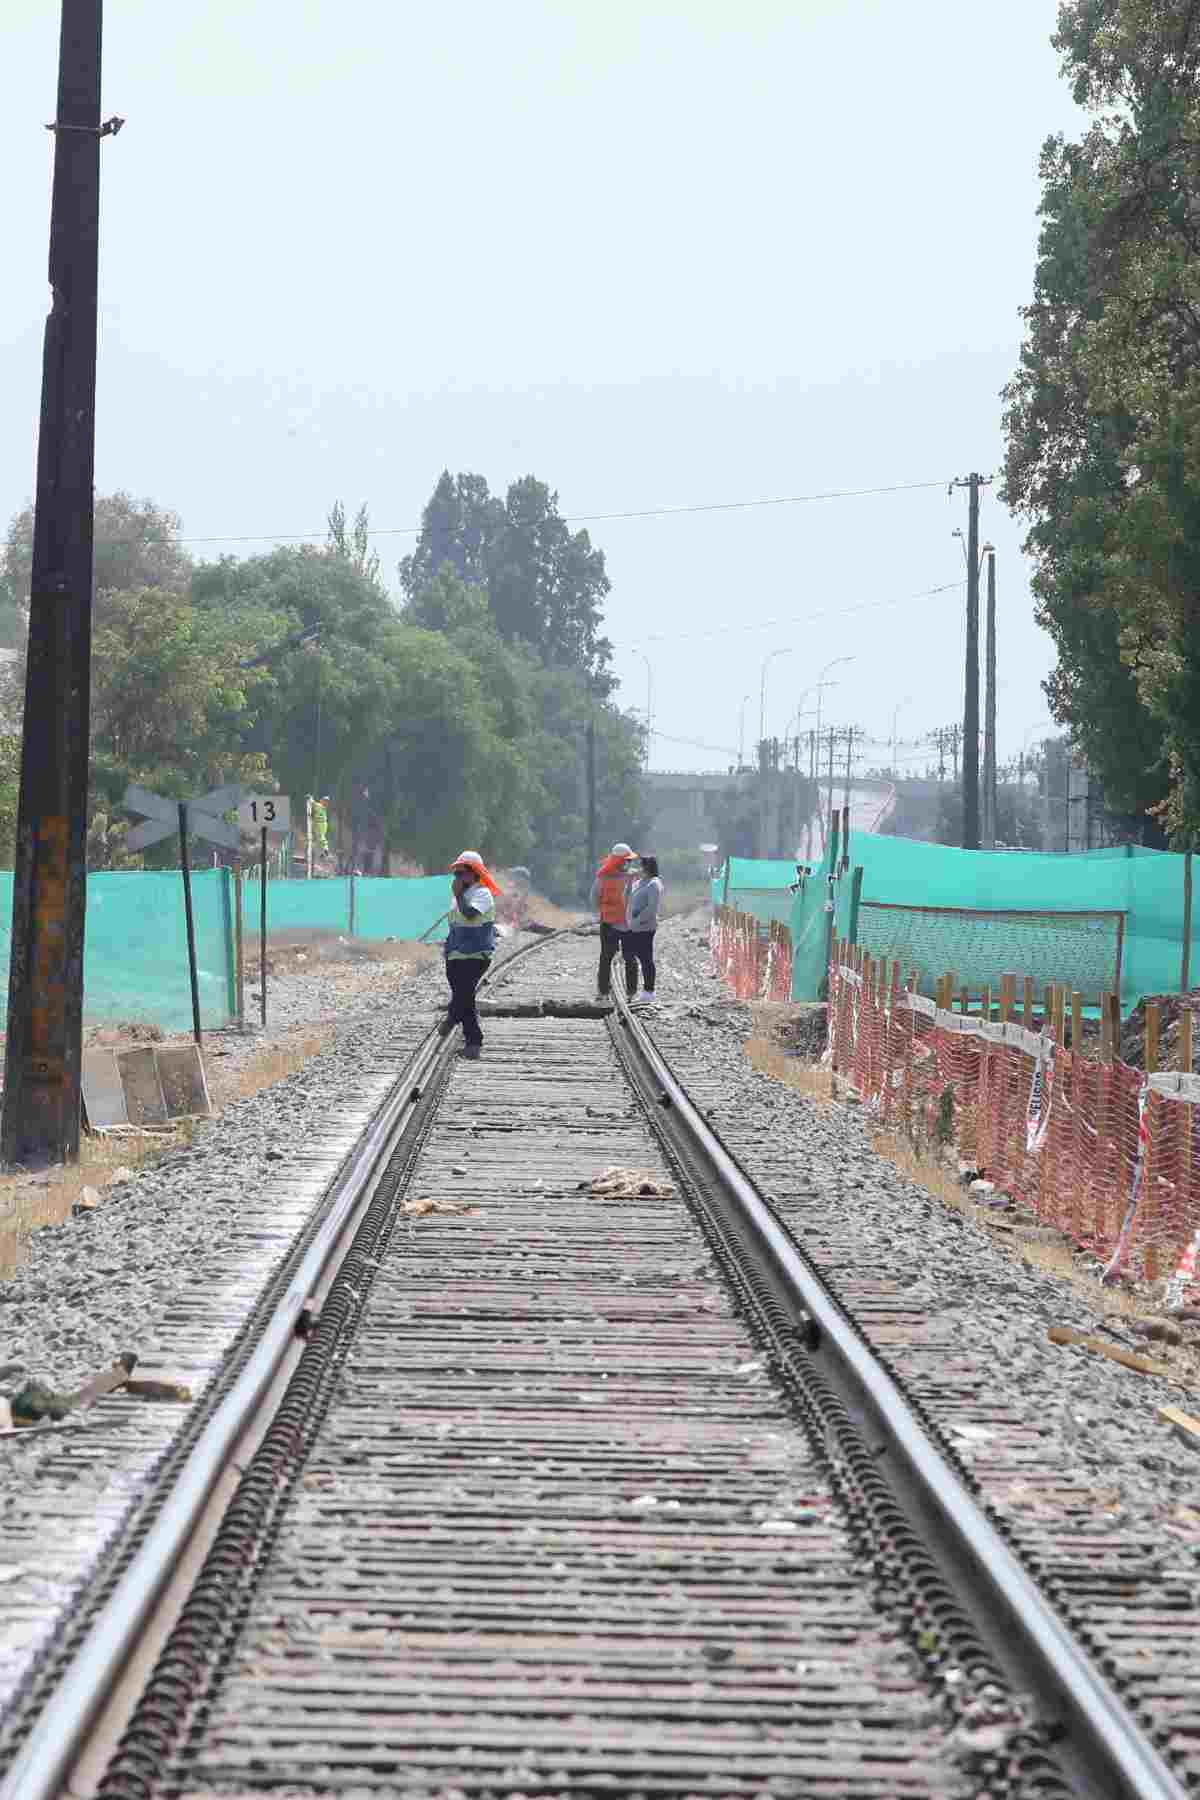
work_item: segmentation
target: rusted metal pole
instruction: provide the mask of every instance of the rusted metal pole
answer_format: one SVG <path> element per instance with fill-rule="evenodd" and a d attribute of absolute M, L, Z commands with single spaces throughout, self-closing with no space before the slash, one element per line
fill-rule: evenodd
<path fill-rule="evenodd" d="M 190 854 L 188 839 L 188 807 L 184 801 L 178 804 L 178 829 L 180 848 L 180 860 L 184 895 L 188 961 L 195 1044 L 201 1047 L 202 1041 L 193 904 L 192 898 Z"/>
<path fill-rule="evenodd" d="M 7 1165 L 39 1166 L 76 1159 L 79 1151 L 90 685 L 100 140 L 117 126 L 100 127 L 101 0 L 62 0 L 48 272 L 53 301 L 45 327 L 21 773 L 15 857 L 5 1076 L 0 1154 Z"/>

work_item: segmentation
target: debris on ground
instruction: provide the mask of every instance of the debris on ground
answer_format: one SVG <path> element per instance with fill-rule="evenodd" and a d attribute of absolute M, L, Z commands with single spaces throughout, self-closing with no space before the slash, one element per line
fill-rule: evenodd
<path fill-rule="evenodd" d="M 805 1060 L 818 1061 L 825 1050 L 828 1037 L 828 1005 L 820 1001 L 798 1006 L 794 1015 L 775 1024 L 774 1034 L 786 1053 Z"/>
<path fill-rule="evenodd" d="M 1165 1071 L 1178 1068 L 1178 1050 L 1181 1017 L 1185 1011 L 1191 1012 L 1195 1021 L 1200 1013 L 1200 988 L 1194 988 L 1185 994 L 1173 993 L 1144 996 L 1131 1011 L 1122 1024 L 1120 1035 L 1120 1059 L 1128 1065 L 1139 1069 L 1144 1067 L 1147 1005 L 1158 1007 L 1160 1019 L 1159 1067 Z"/>
<path fill-rule="evenodd" d="M 132 1397 L 150 1401 L 189 1403 L 193 1398 L 192 1390 L 184 1384 L 167 1382 L 150 1379 L 129 1379 L 123 1384 L 125 1392 Z"/>
<path fill-rule="evenodd" d="M 596 1196 L 612 1199 L 627 1199 L 644 1197 L 675 1198 L 676 1190 L 673 1184 L 650 1171 L 613 1166 L 605 1170 L 593 1180 L 579 1183 L 577 1191 L 585 1191 Z"/>
<path fill-rule="evenodd" d="M 469 1202 L 459 1201 L 440 1200 L 429 1197 L 420 1197 L 404 1201 L 401 1211 L 410 1216 L 425 1216 L 431 1214 L 472 1214 L 478 1212 L 479 1208 Z"/>

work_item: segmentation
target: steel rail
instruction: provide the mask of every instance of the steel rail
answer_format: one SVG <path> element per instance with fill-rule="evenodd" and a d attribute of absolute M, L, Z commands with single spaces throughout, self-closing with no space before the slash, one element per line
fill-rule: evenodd
<path fill-rule="evenodd" d="M 793 1295 L 804 1326 L 805 1350 L 879 1449 L 881 1470 L 900 1490 L 924 1535 L 954 1567 L 964 1602 L 981 1617 L 990 1637 L 1034 1675 L 1039 1698 L 1056 1712 L 1055 1755 L 1070 1753 L 1103 1800 L 1185 1800 L 1187 1792 L 1128 1709 L 1093 1666 L 963 1482 L 937 1451 L 894 1379 L 852 1325 L 710 1125 L 697 1110 L 615 983 L 614 997 L 621 1030 L 658 1089 L 661 1108 L 742 1215 L 774 1277 Z"/>
<path fill-rule="evenodd" d="M 436 1025 L 405 1064 L 387 1100 L 361 1137 L 323 1202 L 324 1217 L 249 1359 L 201 1433 L 171 1493 L 115 1589 L 93 1623 L 64 1676 L 0 1781 L 0 1800 L 57 1800 L 90 1730 L 110 1696 L 136 1639 L 166 1588 L 182 1550 L 216 1487 L 230 1454 L 294 1344 L 298 1317 L 323 1277 L 349 1219 L 368 1200 L 407 1129 L 429 1080 L 454 1056 L 452 1041 Z M 488 973 L 494 979 L 560 934 L 556 933 L 524 946 Z"/>

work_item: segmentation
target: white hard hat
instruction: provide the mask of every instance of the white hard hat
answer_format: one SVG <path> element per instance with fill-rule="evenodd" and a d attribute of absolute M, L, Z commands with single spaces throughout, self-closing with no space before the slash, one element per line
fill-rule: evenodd
<path fill-rule="evenodd" d="M 611 856 L 633 857 L 635 853 L 627 843 L 619 842 L 612 847 Z"/>

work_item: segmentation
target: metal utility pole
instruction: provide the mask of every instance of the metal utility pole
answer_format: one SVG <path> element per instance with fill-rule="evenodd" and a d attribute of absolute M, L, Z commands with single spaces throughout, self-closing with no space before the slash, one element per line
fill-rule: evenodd
<path fill-rule="evenodd" d="M 800 738 L 798 730 L 793 742 L 792 821 L 793 856 L 799 856 L 800 825 Z"/>
<path fill-rule="evenodd" d="M 853 744 L 855 733 L 853 726 L 847 728 L 846 735 L 846 767 L 844 797 L 844 806 L 848 811 L 851 801 L 852 765 Z"/>
<path fill-rule="evenodd" d="M 968 490 L 967 585 L 966 642 L 963 728 L 963 809 L 962 848 L 974 849 L 980 848 L 979 801 L 979 499 L 981 486 L 988 485 L 989 480 L 972 471 L 968 477 L 951 482 L 951 488 L 965 486 Z"/>
<path fill-rule="evenodd" d="M 100 125 L 102 0 L 62 0 L 61 24 L 49 257 L 52 305 L 45 327 L 21 771 L 14 876 L 8 1020 L 0 1152 L 5 1163 L 35 1166 L 76 1159 L 79 1147 L 89 738 L 100 140 L 120 129 L 119 118 Z"/>
<path fill-rule="evenodd" d="M 815 730 L 809 730 L 809 748 L 810 786 L 807 812 L 805 861 L 811 865 L 813 848 L 812 839 L 812 821 L 814 806 L 819 812 L 819 791 L 817 781 L 817 734 Z"/>
<path fill-rule="evenodd" d="M 828 733 L 829 749 L 827 803 L 827 815 L 829 822 L 829 832 L 833 831 L 833 798 L 835 729 L 831 726 Z M 822 833 L 822 843 L 824 848 L 825 840 L 825 830 L 823 822 Z"/>
<path fill-rule="evenodd" d="M 996 708 L 996 582 L 995 549 L 990 543 L 982 548 L 987 560 L 987 579 L 985 647 L 984 763 L 983 768 L 983 823 L 982 842 L 984 848 L 995 849 L 997 825 Z"/>

